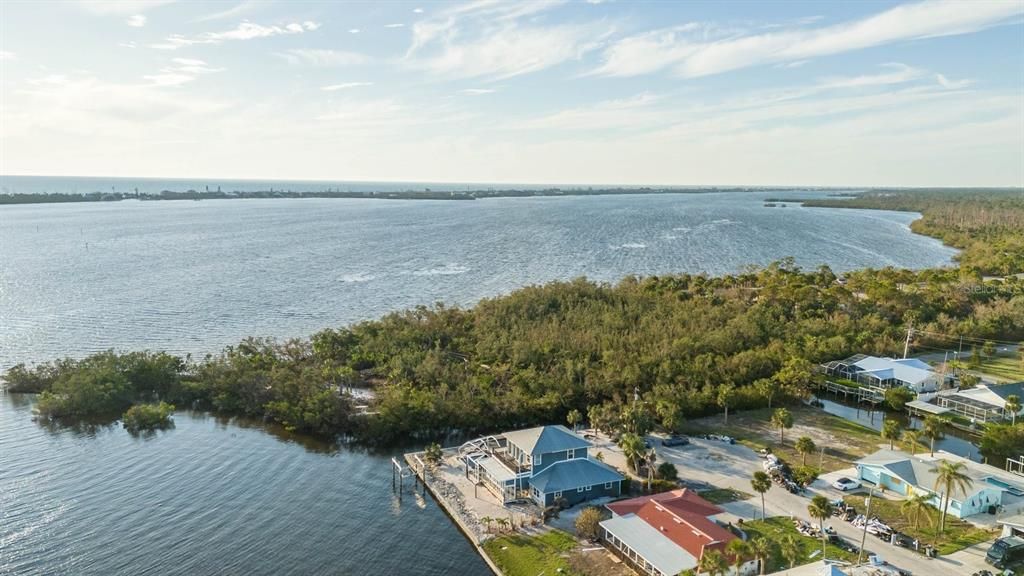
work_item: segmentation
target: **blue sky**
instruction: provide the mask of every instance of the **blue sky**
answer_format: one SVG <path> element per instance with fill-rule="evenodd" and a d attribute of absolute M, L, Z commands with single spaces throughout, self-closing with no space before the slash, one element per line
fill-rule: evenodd
<path fill-rule="evenodd" d="M 1024 186 L 1024 1 L 920 2 L 366 2 L 125 2 L 3 2 L 0 6 L 0 173 L 16 174 L 535 183 L 783 185 Z"/>

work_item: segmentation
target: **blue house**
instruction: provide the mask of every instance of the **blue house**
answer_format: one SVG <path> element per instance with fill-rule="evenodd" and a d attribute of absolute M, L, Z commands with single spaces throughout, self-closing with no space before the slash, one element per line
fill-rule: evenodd
<path fill-rule="evenodd" d="M 942 508 L 942 496 L 936 486 L 937 474 L 932 471 L 944 457 L 941 453 L 932 458 L 911 455 L 903 451 L 880 450 L 857 462 L 858 476 L 865 485 L 872 485 L 906 497 L 923 493 L 932 495 L 930 503 L 937 508 Z M 966 491 L 958 489 L 951 495 L 948 513 L 956 517 L 963 518 L 989 511 L 989 507 L 1003 504 L 1004 494 L 1016 498 L 1024 495 L 1024 480 L 1013 480 L 997 468 L 961 459 L 956 460 L 966 464 L 965 474 L 972 480 Z"/>
<path fill-rule="evenodd" d="M 616 497 L 621 495 L 623 476 L 613 468 L 589 456 L 590 443 L 560 424 L 526 429 L 480 438 L 464 444 L 460 449 L 460 455 L 465 463 L 467 476 L 481 482 L 504 503 L 528 498 L 544 508 L 562 500 L 569 505 L 603 497 Z"/>

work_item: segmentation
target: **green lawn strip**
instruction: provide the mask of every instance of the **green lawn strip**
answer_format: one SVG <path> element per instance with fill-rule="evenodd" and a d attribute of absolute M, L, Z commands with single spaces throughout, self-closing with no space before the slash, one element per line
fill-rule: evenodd
<path fill-rule="evenodd" d="M 488 555 L 506 576 L 533 576 L 563 574 L 570 576 L 574 574 L 568 562 L 568 553 L 577 546 L 576 540 L 568 533 L 558 530 L 552 530 L 537 536 L 531 536 L 516 534 L 497 537 L 483 543 L 483 547 Z"/>
<path fill-rule="evenodd" d="M 940 512 L 934 509 L 930 511 L 931 523 L 922 520 L 920 527 L 916 528 L 905 516 L 901 510 L 902 501 L 893 501 L 878 497 L 872 500 L 871 515 L 877 517 L 892 528 L 920 541 L 922 545 L 936 542 Z M 935 548 L 942 554 L 948 554 L 993 539 L 997 536 L 997 532 L 977 527 L 969 523 L 947 514 L 945 531 Z M 861 496 L 846 496 L 845 501 L 855 506 L 859 512 L 865 511 L 865 498 Z"/>
<path fill-rule="evenodd" d="M 752 498 L 752 495 L 738 490 L 730 489 L 708 489 L 698 493 L 706 500 L 714 504 L 723 504 Z"/>
<path fill-rule="evenodd" d="M 785 517 L 771 517 L 763 520 L 746 521 L 739 527 L 747 533 L 749 539 L 763 537 L 774 545 L 774 550 L 768 562 L 768 573 L 790 568 L 787 562 L 780 554 L 777 544 L 784 535 L 791 534 L 797 538 L 803 553 L 796 563 L 797 566 L 821 560 L 821 539 L 802 535 L 797 531 L 792 519 Z M 831 544 L 826 546 L 826 557 L 831 560 L 856 561 L 856 555 Z M 812 559 L 811 555 L 816 551 L 818 552 Z"/>
<path fill-rule="evenodd" d="M 1024 369 L 1018 357 L 1014 356 L 999 356 L 983 360 L 980 367 L 972 370 L 993 376 L 1011 382 L 1016 382 L 1024 380 Z"/>

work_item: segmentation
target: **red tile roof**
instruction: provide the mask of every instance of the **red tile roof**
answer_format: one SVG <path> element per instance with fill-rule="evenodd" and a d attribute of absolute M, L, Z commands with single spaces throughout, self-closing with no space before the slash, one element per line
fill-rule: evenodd
<path fill-rule="evenodd" d="M 722 509 L 705 500 L 691 490 L 682 489 L 663 493 L 620 501 L 606 505 L 616 514 L 620 515 L 635 514 L 693 556 L 699 559 L 707 547 L 724 551 L 725 545 L 736 537 L 733 533 L 707 518 L 722 512 Z"/>

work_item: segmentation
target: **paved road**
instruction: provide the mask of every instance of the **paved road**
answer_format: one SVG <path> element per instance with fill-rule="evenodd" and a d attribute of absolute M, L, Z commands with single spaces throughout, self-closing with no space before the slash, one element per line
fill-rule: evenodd
<path fill-rule="evenodd" d="M 689 446 L 667 448 L 662 446 L 657 438 L 649 438 L 661 460 L 676 464 L 682 479 L 706 482 L 720 488 L 730 488 L 753 494 L 749 481 L 754 471 L 761 469 L 761 458 L 756 452 L 742 445 L 729 445 L 719 441 L 694 439 Z M 906 549 L 893 546 L 868 534 L 865 546 L 868 551 L 878 554 L 887 561 L 916 575 L 937 576 L 966 576 L 985 567 L 984 556 L 987 544 L 933 560 Z M 820 493 L 832 500 L 840 498 L 842 493 L 832 488 L 825 477 L 817 481 L 803 496 L 793 495 L 776 485 L 764 496 L 768 516 L 792 516 L 817 524 L 806 511 L 811 497 Z M 760 496 L 755 495 L 754 499 L 726 504 L 722 506 L 729 514 L 746 519 L 761 518 Z M 856 544 L 860 542 L 863 531 L 842 520 L 826 521 L 826 526 L 832 526 L 844 538 Z M 606 450 L 617 451 L 616 447 L 607 445 Z"/>

